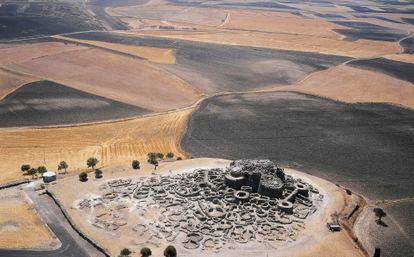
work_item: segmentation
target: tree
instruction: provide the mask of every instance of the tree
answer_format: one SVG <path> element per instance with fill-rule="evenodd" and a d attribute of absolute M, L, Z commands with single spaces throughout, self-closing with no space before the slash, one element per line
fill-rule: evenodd
<path fill-rule="evenodd" d="M 140 169 L 140 162 L 137 160 L 133 160 L 132 163 L 132 168 L 135 169 Z"/>
<path fill-rule="evenodd" d="M 152 255 L 152 250 L 151 252 L 150 248 L 146 247 L 144 247 L 140 250 L 141 256 L 142 257 L 148 257 Z"/>
<path fill-rule="evenodd" d="M 68 165 L 65 161 L 61 161 L 58 166 L 58 170 L 61 171 L 59 170 L 64 170 L 64 173 L 67 174 L 67 171 Z"/>
<path fill-rule="evenodd" d="M 79 180 L 82 182 L 86 182 L 88 179 L 88 174 L 85 172 L 81 172 L 79 175 Z"/>
<path fill-rule="evenodd" d="M 157 164 L 157 157 L 156 153 L 152 152 L 151 152 L 147 154 L 148 159 L 147 162 L 151 164 L 155 165 L 156 162 Z"/>
<path fill-rule="evenodd" d="M 174 153 L 172 152 L 168 152 L 170 153 L 167 153 L 166 157 L 169 158 L 173 158 L 174 157 Z"/>
<path fill-rule="evenodd" d="M 96 166 L 99 161 L 97 158 L 93 157 L 92 157 L 88 159 L 87 162 L 87 167 L 90 168 L 95 169 Z"/>
<path fill-rule="evenodd" d="M 95 178 L 100 179 L 98 178 L 102 178 L 103 177 L 102 173 L 103 174 L 102 170 L 98 169 L 96 169 L 95 172 Z"/>
<path fill-rule="evenodd" d="M 40 174 L 44 174 L 43 173 L 47 172 L 47 170 L 45 166 L 40 166 L 37 168 L 37 172 Z"/>
<path fill-rule="evenodd" d="M 33 168 L 30 168 L 27 172 L 27 174 L 32 176 L 33 179 L 34 177 L 34 176 L 37 172 L 37 170 Z"/>
<path fill-rule="evenodd" d="M 23 164 L 21 167 L 21 171 L 24 173 L 28 173 L 28 172 L 31 168 L 32 167 L 28 164 Z"/>
<path fill-rule="evenodd" d="M 130 256 L 131 252 L 132 253 L 128 248 L 125 248 L 121 250 L 119 257 L 125 257 Z"/>
<path fill-rule="evenodd" d="M 182 157 L 177 157 L 177 160 L 182 160 Z"/>
<path fill-rule="evenodd" d="M 164 154 L 162 153 L 157 153 L 156 156 L 157 158 L 162 160 L 164 158 Z"/>
<path fill-rule="evenodd" d="M 164 251 L 164 256 L 167 257 L 177 257 L 177 252 L 175 247 L 170 245 L 169 246 L 168 245 Z"/>
<path fill-rule="evenodd" d="M 385 212 L 382 208 L 374 208 L 373 210 L 377 218 L 378 218 L 377 223 L 381 223 L 382 222 L 382 218 L 385 217 L 386 217 L 387 214 Z"/>

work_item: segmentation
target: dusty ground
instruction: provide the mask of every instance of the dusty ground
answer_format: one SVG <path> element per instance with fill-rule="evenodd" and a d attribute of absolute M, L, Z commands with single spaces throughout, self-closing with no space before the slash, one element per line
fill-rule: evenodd
<path fill-rule="evenodd" d="M 14 188 L 12 189 L 5 189 L 0 191 L 0 248 L 11 249 L 19 248 L 42 249 L 52 249 L 60 246 L 60 242 L 51 233 L 44 222 L 40 218 L 31 204 L 23 191 Z"/>
<path fill-rule="evenodd" d="M 145 61 L 112 53 L 102 50 L 83 47 L 80 48 L 69 45 L 69 49 L 77 49 L 73 51 L 61 52 L 51 55 L 44 55 L 38 54 L 37 58 L 29 55 L 25 57 L 24 55 L 11 63 L 7 65 L 8 68 L 30 74 L 53 81 L 87 92 L 154 111 L 161 111 L 170 110 L 191 105 L 198 100 L 201 94 L 190 85 L 178 77 L 167 72 Z M 10 53 L 13 49 L 7 49 Z M 18 53 L 19 49 L 13 50 Z M 47 44 L 44 48 L 48 48 Z"/>
<path fill-rule="evenodd" d="M 349 103 L 390 103 L 407 107 L 414 109 L 414 87 L 412 83 L 394 78 L 385 74 L 342 65 L 330 69 L 314 73 L 310 75 L 305 79 L 296 85 L 284 87 L 278 87 L 274 90 L 292 90 L 321 96 Z"/>
<path fill-rule="evenodd" d="M 16 89 L 23 85 L 37 80 L 37 78 L 16 73 L 15 73 L 5 70 L 0 69 L 0 100 Z"/>
<path fill-rule="evenodd" d="M 157 116 L 134 119 L 126 121 L 75 127 L 40 129 L 30 129 L 0 130 L 0 155 L 2 159 L 0 166 L 1 173 L 0 183 L 23 178 L 19 167 L 25 162 L 33 166 L 44 165 L 52 170 L 56 170 L 59 162 L 64 159 L 69 165 L 69 171 L 77 171 L 85 169 L 87 157 L 96 156 L 100 161 L 100 166 L 125 162 L 129 162 L 135 159 L 145 159 L 146 154 L 152 151 L 166 153 L 172 151 L 178 156 L 186 156 L 180 147 L 178 142 L 183 132 L 192 109 Z"/>
<path fill-rule="evenodd" d="M 307 223 L 306 229 L 298 241 L 287 244 L 282 248 L 268 252 L 269 256 L 313 256 L 331 256 L 346 257 L 363 256 L 344 231 L 337 233 L 328 232 L 326 226 L 326 222 L 331 220 L 331 214 L 335 212 L 340 212 L 347 204 L 343 190 L 324 180 L 290 169 L 286 172 L 295 176 L 300 176 L 309 181 L 317 185 L 319 189 L 323 190 L 325 197 L 324 207 L 311 216 Z M 102 231 L 93 227 L 78 210 L 74 208 L 79 199 L 83 198 L 87 194 L 94 195 L 98 193 L 98 187 L 106 181 L 114 178 L 147 175 L 153 172 L 153 167 L 145 163 L 141 170 L 137 171 L 132 170 L 129 165 L 110 167 L 104 169 L 104 179 L 99 181 L 93 178 L 85 183 L 79 182 L 76 176 L 68 177 L 54 185 L 50 187 L 58 196 L 82 230 L 97 240 L 110 250 L 113 254 L 117 254 L 121 248 L 126 246 L 135 252 L 132 256 L 139 256 L 138 252 L 141 247 L 146 246 L 150 247 L 154 255 L 161 255 L 164 248 L 169 242 L 164 242 L 157 246 L 150 243 L 152 239 L 146 238 L 146 234 L 139 236 L 121 232 L 124 227 L 112 233 L 102 233 Z M 196 168 L 204 168 L 223 167 L 227 165 L 229 161 L 218 159 L 196 159 L 174 162 L 162 163 L 157 172 L 157 174 L 167 175 L 173 173 L 179 173 L 192 170 Z M 237 252 L 233 249 L 224 249 L 219 254 L 213 253 L 219 256 L 251 256 L 248 252 L 241 251 L 239 247 Z M 193 256 L 191 251 L 178 249 L 182 256 Z M 211 256 L 211 252 L 196 252 L 200 256 Z M 150 218 L 154 210 L 147 210 L 144 215 Z M 134 218 L 134 213 L 130 213 L 129 220 L 133 222 L 139 220 Z M 78 187 L 76 191 L 72 190 L 74 184 Z M 332 240 L 335 240 L 335 247 L 332 247 Z M 262 251 L 261 254 L 266 254 L 266 251 Z M 144 240 L 149 240 L 146 244 Z"/>
<path fill-rule="evenodd" d="M 140 46 L 129 45 L 121 44 L 117 44 L 105 42 L 70 38 L 62 36 L 53 36 L 54 38 L 61 39 L 69 41 L 78 43 L 82 43 L 94 46 L 102 47 L 103 48 L 117 51 L 144 58 L 151 62 L 163 64 L 174 64 L 176 61 L 175 55 L 172 49 Z"/>

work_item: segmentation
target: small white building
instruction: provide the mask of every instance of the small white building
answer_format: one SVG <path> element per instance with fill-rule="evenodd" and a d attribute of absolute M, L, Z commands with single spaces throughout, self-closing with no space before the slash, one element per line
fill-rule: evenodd
<path fill-rule="evenodd" d="M 46 171 L 48 172 L 43 173 L 43 182 L 48 183 L 56 180 L 56 173 L 51 171 Z"/>

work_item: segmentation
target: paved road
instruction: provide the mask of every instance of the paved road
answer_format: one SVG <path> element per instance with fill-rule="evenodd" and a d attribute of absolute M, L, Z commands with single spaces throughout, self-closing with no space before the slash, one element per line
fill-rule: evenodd
<path fill-rule="evenodd" d="M 67 221 L 60 210 L 51 198 L 47 195 L 38 196 L 34 191 L 27 191 L 28 195 L 32 199 L 37 210 L 47 224 L 57 237 L 58 237 L 62 244 L 60 248 L 56 250 L 46 251 L 20 250 L 0 250 L 0 257 L 75 257 L 104 257 L 104 255 L 93 247 L 76 233 Z"/>

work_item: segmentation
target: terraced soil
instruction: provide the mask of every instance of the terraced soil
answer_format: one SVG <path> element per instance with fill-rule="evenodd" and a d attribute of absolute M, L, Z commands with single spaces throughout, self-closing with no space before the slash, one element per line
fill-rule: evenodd
<path fill-rule="evenodd" d="M 241 158 L 269 158 L 284 166 L 290 166 L 343 185 L 371 199 L 398 199 L 412 196 L 414 192 L 412 170 L 414 166 L 414 112 L 409 110 L 382 104 L 351 105 L 301 94 L 280 92 L 278 93 L 248 94 L 237 94 L 214 97 L 204 101 L 191 118 L 189 124 L 189 128 L 182 141 L 182 148 L 194 156 L 200 156 L 236 159 Z M 377 246 L 382 248 L 383 256 L 409 256 L 413 238 L 408 239 L 400 232 L 393 233 L 393 237 L 379 241 Z M 397 222 L 406 223 L 408 212 L 394 217 Z M 376 231 L 367 230 L 368 235 Z"/>
<path fill-rule="evenodd" d="M 189 41 L 150 37 L 141 37 L 116 33 L 86 33 L 69 36 L 75 38 L 108 42 L 122 44 L 174 49 L 176 57 L 176 65 L 164 65 L 163 67 L 176 74 L 205 93 L 214 93 L 222 91 L 244 91 L 256 89 L 276 84 L 284 85 L 296 82 L 312 72 L 324 69 L 350 59 L 346 57 L 313 53 L 290 51 L 276 50 L 261 48 L 246 47 L 201 43 Z"/>
<path fill-rule="evenodd" d="M 134 106 L 125 104 L 67 87 L 63 85 L 48 81 L 40 81 L 27 84 L 11 93 L 0 102 L 0 127 L 42 126 L 51 125 L 58 125 L 82 123 L 124 118 L 148 113 L 147 110 Z"/>

